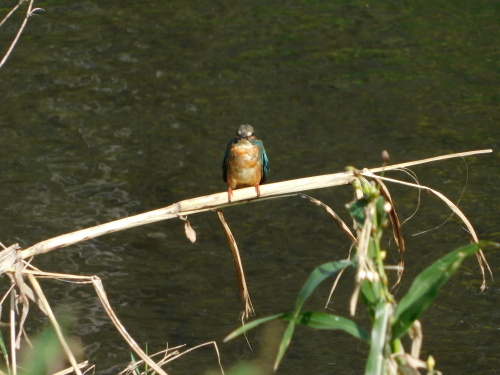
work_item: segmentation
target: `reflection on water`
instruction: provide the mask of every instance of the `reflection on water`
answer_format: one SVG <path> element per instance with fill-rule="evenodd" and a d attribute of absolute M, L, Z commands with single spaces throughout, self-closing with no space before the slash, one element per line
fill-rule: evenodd
<path fill-rule="evenodd" d="M 473 149 L 496 147 L 500 136 L 496 119 L 498 77 L 494 63 L 494 32 L 498 30 L 493 3 L 483 0 L 456 3 L 426 2 L 417 4 L 390 2 L 371 4 L 359 1 L 315 2 L 311 1 L 243 2 L 236 4 L 176 1 L 143 3 L 46 1 L 40 4 L 47 12 L 30 20 L 28 29 L 6 66 L 0 71 L 0 126 L 2 243 L 26 246 L 57 235 L 161 207 L 183 199 L 225 190 L 219 167 L 223 150 L 240 123 L 251 123 L 265 143 L 272 164 L 271 181 L 341 171 L 346 165 L 377 166 L 381 149 L 388 149 L 396 162 Z M 154 350 L 185 343 L 189 346 L 221 338 L 237 326 L 240 307 L 231 257 L 214 213 L 204 213 L 190 219 L 199 237 L 193 246 L 185 239 L 181 222 L 158 223 L 89 241 L 35 258 L 34 263 L 43 270 L 101 276 L 113 306 L 136 340 Z M 290 309 L 297 291 L 311 269 L 322 262 L 346 257 L 349 245 L 325 214 L 301 199 L 289 198 L 227 209 L 225 213 L 240 246 L 254 306 L 259 317 Z M 445 374 L 489 374 L 500 365 L 496 354 L 499 292 L 493 283 L 485 294 L 479 294 L 480 275 L 473 261 L 451 282 L 423 320 L 426 354 L 432 353 Z M 53 283 L 49 292 L 55 302 L 76 315 L 75 329 L 100 374 L 113 374 L 129 357 L 129 352 L 104 315 L 90 286 Z M 341 334 L 300 330 L 283 364 L 282 373 L 361 373 L 367 349 Z M 431 260 L 468 241 L 468 236 L 454 219 L 438 230 L 413 238 L 411 234 L 435 227 L 448 217 L 446 208 L 431 197 L 423 196 L 421 209 L 405 229 L 408 245 L 406 284 Z M 494 239 L 498 231 L 496 176 L 490 167 L 499 163 L 496 154 L 467 159 L 469 180 L 460 205 L 485 239 Z M 416 168 L 421 184 L 431 185 L 457 201 L 467 178 L 464 162 L 455 160 Z M 174 373 L 202 373 L 217 365 L 213 351 L 203 349 L 171 366 Z M 255 357 L 243 340 L 219 346 L 227 369 L 239 360 Z M 349 187 L 313 193 L 345 217 L 344 204 L 352 198 Z M 404 219 L 414 211 L 417 193 L 395 186 L 392 194 Z M 343 314 L 352 288 L 346 277 L 333 308 Z M 324 293 L 313 298 L 310 307 L 320 309 L 330 286 L 325 286 Z M 256 349 L 263 339 L 258 331 L 248 336 Z M 488 255 L 494 271 L 499 269 L 498 254 Z"/>

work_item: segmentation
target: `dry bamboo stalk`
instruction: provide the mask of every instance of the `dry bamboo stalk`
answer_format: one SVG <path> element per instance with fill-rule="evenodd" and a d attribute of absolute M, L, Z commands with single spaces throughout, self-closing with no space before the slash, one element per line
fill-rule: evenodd
<path fill-rule="evenodd" d="M 16 324 L 16 310 L 15 306 L 16 302 L 16 291 L 17 290 L 13 289 L 10 295 L 10 335 L 11 355 L 12 371 L 12 375 L 17 375 L 17 358 L 16 337 L 16 330 L 15 332 Z"/>
<path fill-rule="evenodd" d="M 416 165 L 437 161 L 440 161 L 453 158 L 470 156 L 474 155 L 490 153 L 494 151 L 491 149 L 484 149 L 482 150 L 477 150 L 458 153 L 444 155 L 430 158 L 422 159 L 415 161 L 408 162 L 380 167 L 370 169 L 371 172 L 376 173 L 384 171 L 405 168 Z"/>
<path fill-rule="evenodd" d="M 94 287 L 101 302 L 108 315 L 119 332 L 129 345 L 134 351 L 143 361 L 147 363 L 149 367 L 157 373 L 161 375 L 168 375 L 165 371 L 144 352 L 137 343 L 130 335 L 126 330 L 119 320 L 111 306 L 108 299 L 100 278 L 96 276 L 91 276 L 90 279 L 92 280 Z"/>
<path fill-rule="evenodd" d="M 77 231 L 40 242 L 22 251 L 22 260 L 36 255 L 47 252 L 106 234 L 134 227 L 168 219 L 177 218 L 182 215 L 188 215 L 256 200 L 255 189 L 251 187 L 233 191 L 232 203 L 228 203 L 226 192 L 213 194 L 181 201 L 163 208 Z M 287 195 L 305 191 L 342 185 L 351 183 L 354 178 L 352 171 L 344 172 L 310 177 L 263 185 L 259 188 L 261 198 L 269 198 Z M 373 173 L 384 171 L 393 170 L 430 162 L 492 152 L 491 148 L 487 149 L 452 154 L 393 165 L 370 169 Z"/>
<path fill-rule="evenodd" d="M 90 276 L 77 275 L 47 272 L 36 269 L 35 270 L 27 269 L 23 269 L 22 273 L 26 275 L 31 274 L 38 278 L 47 278 L 63 280 L 77 280 L 72 283 L 83 284 L 88 284 L 93 283 Z"/>
<path fill-rule="evenodd" d="M 114 232 L 173 218 L 212 210 L 256 199 L 254 187 L 236 190 L 233 193 L 232 202 L 228 205 L 227 192 L 208 195 L 182 201 L 163 208 L 92 227 L 56 237 L 38 243 L 22 251 L 22 259 L 24 259 L 83 241 Z M 347 184 L 353 179 L 351 171 L 336 174 L 312 177 L 264 185 L 260 189 L 260 198 L 279 196 L 306 190 L 316 189 Z"/>
<path fill-rule="evenodd" d="M 74 373 L 81 374 L 81 364 L 77 363 L 63 337 L 59 326 L 41 289 L 36 277 L 51 278 L 65 280 L 75 280 L 72 282 L 85 284 L 92 283 L 105 310 L 113 323 L 119 332 L 133 350 L 155 371 L 159 374 L 167 375 L 167 373 L 163 370 L 150 358 L 142 350 L 136 342 L 125 329 L 115 314 L 108 300 L 100 278 L 96 276 L 87 276 L 44 272 L 37 269 L 29 269 L 23 268 L 22 273 L 28 277 L 37 295 L 39 301 L 39 305 L 51 321 L 64 349 L 67 354 L 73 369 Z M 11 296 L 15 295 L 15 289 L 11 292 Z M 12 324 L 11 327 L 16 327 L 16 324 Z M 12 269 L 7 272 L 15 271 Z"/>
<path fill-rule="evenodd" d="M 74 373 L 78 375 L 83 375 L 74 356 L 70 348 L 65 339 L 60 326 L 37 280 L 32 274 L 28 274 L 28 278 L 30 281 L 37 296 L 40 301 L 44 306 L 47 313 L 48 317 L 52 324 L 61 345 L 73 369 Z"/>
<path fill-rule="evenodd" d="M 70 367 L 53 374 L 51 375 L 66 375 L 74 373 L 74 371 L 72 367 Z M 88 361 L 84 361 L 80 363 L 79 362 L 78 367 L 79 369 L 83 369 L 89 365 L 89 363 Z"/>
<path fill-rule="evenodd" d="M 21 261 L 17 261 L 14 266 L 14 271 L 13 275 L 8 275 L 15 283 L 18 290 L 18 294 L 17 303 L 22 305 L 21 315 L 18 324 L 18 335 L 16 339 L 16 348 L 20 349 L 21 338 L 24 324 L 29 311 L 29 302 L 26 296 L 26 292 L 30 293 L 29 292 L 29 287 L 25 284 L 23 279 L 22 274 L 23 265 Z M 18 250 L 15 255 L 17 256 L 20 254 Z M 18 308 L 16 308 L 19 316 Z"/>

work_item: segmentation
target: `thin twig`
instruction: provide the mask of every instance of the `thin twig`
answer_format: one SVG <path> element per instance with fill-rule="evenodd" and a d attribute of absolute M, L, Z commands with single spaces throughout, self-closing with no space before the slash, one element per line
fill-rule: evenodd
<path fill-rule="evenodd" d="M 0 23 L 0 27 L 2 27 L 5 22 L 6 22 L 8 18 L 10 18 L 25 0 L 19 0 L 18 2 L 4 18 Z"/>
<path fill-rule="evenodd" d="M 322 208 L 333 218 L 335 222 L 338 226 L 349 238 L 353 244 L 357 242 L 356 238 L 349 228 L 337 213 L 327 205 L 319 200 L 308 195 L 304 194 L 299 194 L 300 197 L 307 199 L 312 203 Z"/>
<path fill-rule="evenodd" d="M 215 350 L 218 360 L 218 362 L 222 375 L 224 375 L 224 372 L 222 364 L 220 358 L 220 353 L 216 342 L 214 341 L 209 341 L 211 342 L 206 342 L 198 345 L 194 347 L 188 349 L 183 352 L 180 352 L 174 356 L 173 356 L 169 358 L 163 363 L 168 363 L 190 352 L 198 349 L 205 346 L 210 345 L 214 345 Z"/>
<path fill-rule="evenodd" d="M 416 206 L 414 210 L 401 224 L 402 227 L 404 225 L 414 217 L 418 211 L 420 207 L 421 201 L 421 191 L 419 188 L 418 192 L 418 196 Z M 398 170 L 406 174 L 418 185 L 420 184 L 417 177 L 416 173 L 411 170 L 412 169 L 406 168 L 402 168 Z"/>
<path fill-rule="evenodd" d="M 330 303 L 332 299 L 333 294 L 337 286 L 339 281 L 346 269 L 347 268 L 344 268 L 340 270 L 340 271 L 337 275 L 332 286 L 330 290 L 330 292 L 324 307 L 329 308 L 328 306 Z M 347 260 L 351 260 L 352 251 L 355 246 L 357 242 L 357 239 L 355 243 L 354 241 L 350 246 L 348 255 Z"/>
<path fill-rule="evenodd" d="M 26 13 L 26 14 L 20 28 L 17 33 L 14 39 L 6 53 L 3 58 L 0 62 L 0 68 L 3 66 L 12 52 L 20 37 L 27 23 L 28 19 L 33 13 L 32 8 L 34 0 L 30 0 L 29 3 Z M 24 1 L 20 0 L 18 6 Z M 10 16 L 11 12 L 8 16 Z"/>
<path fill-rule="evenodd" d="M 414 187 L 425 190 L 435 195 L 445 202 L 448 207 L 461 219 L 466 226 L 470 235 L 472 242 L 478 243 L 479 241 L 478 237 L 471 223 L 458 207 L 454 203 L 441 193 L 429 187 L 389 178 L 375 175 L 371 171 L 365 170 L 361 174 L 366 177 L 370 177 Z M 481 287 L 482 292 L 486 287 L 486 274 L 485 269 L 487 269 L 492 279 L 493 279 L 493 273 L 481 249 L 476 254 L 482 275 L 483 279 Z"/>
<path fill-rule="evenodd" d="M 456 214 L 452 211 L 450 215 L 442 222 L 438 226 L 428 229 L 412 234 L 412 236 L 416 236 L 424 234 L 438 229 L 445 225 L 445 224 Z M 466 189 L 468 183 L 469 175 L 469 170 L 467 164 L 467 163 L 464 158 L 465 170 L 466 174 L 465 179 L 465 183 L 460 194 L 459 198 L 457 199 L 456 206 L 458 207 Z"/>

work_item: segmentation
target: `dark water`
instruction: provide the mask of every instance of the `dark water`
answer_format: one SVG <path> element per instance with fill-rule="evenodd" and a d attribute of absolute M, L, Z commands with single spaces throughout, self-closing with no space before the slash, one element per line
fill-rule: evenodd
<path fill-rule="evenodd" d="M 97 2 L 41 1 L 35 4 L 46 12 L 32 19 L 8 63 L 0 70 L 1 242 L 25 247 L 53 236 L 165 206 L 176 201 L 225 190 L 219 171 L 223 149 L 240 123 L 251 123 L 264 141 L 271 161 L 271 181 L 342 171 L 345 165 L 378 166 L 381 149 L 389 149 L 394 163 L 461 151 L 499 147 L 498 6 L 491 0 L 392 2 L 361 1 L 263 1 L 221 2 L 187 1 Z M 33 263 L 44 270 L 100 276 L 119 317 L 139 343 L 152 352 L 184 343 L 189 347 L 216 339 L 226 371 L 240 361 L 273 356 L 262 349 L 273 346 L 281 325 L 249 333 L 253 353 L 242 339 L 223 345 L 220 340 L 237 325 L 240 306 L 231 257 L 214 213 L 204 213 L 190 218 L 199 238 L 195 245 L 186 241 L 180 221 L 163 222 L 110 235 L 37 257 Z M 297 197 L 226 209 L 225 213 L 240 246 L 252 300 L 259 317 L 291 309 L 297 290 L 315 265 L 347 256 L 348 242 L 323 212 Z M 492 282 L 484 293 L 479 292 L 481 277 L 473 258 L 447 286 L 423 318 L 425 356 L 432 353 L 439 369 L 448 374 L 499 374 L 500 289 Z M 460 205 L 483 239 L 498 239 L 498 155 L 492 154 L 416 167 L 420 182 L 438 189 Z M 43 282 L 55 307 L 75 314 L 74 330 L 100 374 L 116 374 L 129 359 L 129 351 L 108 320 L 90 286 Z M 363 371 L 367 348 L 343 334 L 299 329 L 279 373 L 314 374 L 355 374 Z M 403 292 L 417 273 L 440 256 L 469 240 L 456 217 L 435 230 L 416 237 L 411 235 L 444 223 L 450 212 L 436 199 L 424 194 L 418 214 L 404 227 L 407 243 L 407 267 Z M 171 373 L 204 373 L 217 368 L 214 350 L 205 347 L 172 364 Z M 349 186 L 312 193 L 346 218 L 344 204 L 352 198 Z M 417 205 L 417 193 L 397 186 L 391 188 L 402 218 L 408 217 Z M 336 297 L 335 312 L 346 315 L 352 275 L 347 275 Z M 20 15 L 0 29 L 2 52 L 6 49 L 20 21 Z M 320 310 L 329 291 L 326 284 L 307 307 Z M 498 279 L 500 272 L 500 255 L 491 251 L 487 256 Z"/>

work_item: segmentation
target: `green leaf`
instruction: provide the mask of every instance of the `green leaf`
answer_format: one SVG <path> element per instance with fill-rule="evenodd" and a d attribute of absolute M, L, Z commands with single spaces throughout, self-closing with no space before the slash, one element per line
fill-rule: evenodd
<path fill-rule="evenodd" d="M 223 339 L 223 342 L 227 342 L 244 333 L 251 329 L 252 329 L 263 323 L 273 320 L 278 319 L 285 315 L 284 313 L 258 319 L 247 323 L 232 332 L 227 336 Z"/>
<path fill-rule="evenodd" d="M 364 211 L 369 202 L 366 198 L 361 198 L 361 199 L 351 202 L 348 207 L 348 210 L 353 219 L 355 220 L 356 224 L 359 228 L 363 228 L 365 219 L 365 213 Z"/>
<path fill-rule="evenodd" d="M 132 369 L 134 374 L 136 375 L 140 375 L 140 371 L 137 364 L 137 361 L 134 356 L 133 353 L 130 353 L 131 359 L 131 364 L 133 364 L 133 369 Z"/>
<path fill-rule="evenodd" d="M 377 293 L 374 289 L 374 283 L 369 281 L 365 279 L 365 280 L 362 281 L 361 289 L 361 293 L 365 300 L 365 304 L 369 306 L 376 305 L 377 302 L 380 296 L 380 293 Z M 376 289 L 379 291 L 380 289 L 378 285 L 377 285 Z"/>
<path fill-rule="evenodd" d="M 366 367 L 365 372 L 366 375 L 383 375 L 384 373 L 385 362 L 384 351 L 387 339 L 387 330 L 392 310 L 393 309 L 391 304 L 381 300 L 377 305 L 375 313 L 375 317 L 371 334 L 371 345 Z"/>
<path fill-rule="evenodd" d="M 274 371 L 276 371 L 290 343 L 295 327 L 295 322 L 294 320 L 290 320 L 289 324 L 285 332 L 281 341 L 277 356 L 274 365 Z"/>
<path fill-rule="evenodd" d="M 382 296 L 384 296 L 384 287 L 381 282 L 380 279 L 371 281 L 366 279 L 362 281 L 360 297 L 367 310 L 369 314 L 372 319 L 374 318 L 377 305 Z"/>
<path fill-rule="evenodd" d="M 343 317 L 322 312 L 301 312 L 295 320 L 295 322 L 314 329 L 325 330 L 341 330 L 350 334 L 353 336 L 366 342 L 370 342 L 370 337 L 368 332 L 351 320 Z M 292 320 L 292 314 L 286 314 L 280 319 L 287 320 Z"/>
<path fill-rule="evenodd" d="M 24 369 L 23 374 L 41 374 L 45 372 L 43 369 L 47 369 L 49 364 L 53 363 L 54 359 L 60 354 L 60 344 L 56 333 L 52 327 L 46 327 L 35 340 L 33 348 L 32 355 L 26 357 L 19 367 Z"/>
<path fill-rule="evenodd" d="M 8 353 L 7 348 L 4 341 L 3 336 L 0 330 L 0 351 L 2 354 L 4 358 L 4 359 L 8 359 Z M 6 363 L 8 363 L 7 361 Z"/>
<path fill-rule="evenodd" d="M 293 312 L 287 328 L 281 341 L 277 357 L 273 368 L 276 370 L 288 347 L 295 328 L 295 322 L 299 315 L 303 305 L 307 299 L 321 282 L 345 268 L 354 264 L 354 261 L 350 260 L 343 260 L 326 263 L 314 269 L 302 287 L 295 304 L 295 308 Z"/>
<path fill-rule="evenodd" d="M 279 314 L 255 320 L 244 325 L 235 330 L 222 340 L 226 342 L 234 338 L 263 323 L 277 319 L 282 319 L 290 321 L 281 341 L 274 367 L 277 368 L 283 357 L 289 345 L 294 332 L 296 322 L 303 324 L 307 320 L 305 315 L 300 312 L 302 306 L 319 284 L 328 277 L 333 275 L 343 269 L 354 264 L 353 260 L 343 260 L 326 263 L 314 269 L 302 287 L 297 298 L 294 311 L 286 314 Z M 308 318 L 311 326 L 316 324 L 318 329 L 342 329 L 356 337 L 367 339 L 366 331 L 363 335 L 363 330 L 347 319 L 338 324 L 339 328 L 326 328 L 327 322 L 327 318 L 319 316 L 313 318 L 315 319 Z M 321 326 L 325 328 L 318 328 Z"/>
<path fill-rule="evenodd" d="M 393 339 L 397 339 L 404 335 L 414 322 L 431 303 L 437 295 L 442 286 L 449 280 L 458 269 L 462 262 L 466 257 L 476 253 L 482 247 L 492 245 L 495 243 L 481 241 L 480 243 L 474 243 L 461 247 L 446 255 L 427 268 L 417 276 L 406 295 L 401 300 L 396 309 L 392 322 L 392 329 Z"/>
<path fill-rule="evenodd" d="M 322 281 L 338 272 L 343 269 L 354 264 L 353 260 L 342 260 L 340 261 L 330 262 L 322 265 L 313 270 L 308 278 L 302 287 L 297 298 L 295 306 L 295 312 L 297 315 L 301 308 L 307 299 Z"/>

